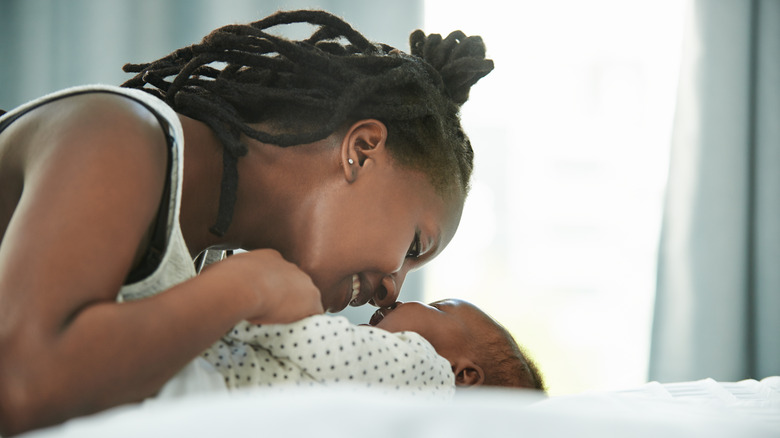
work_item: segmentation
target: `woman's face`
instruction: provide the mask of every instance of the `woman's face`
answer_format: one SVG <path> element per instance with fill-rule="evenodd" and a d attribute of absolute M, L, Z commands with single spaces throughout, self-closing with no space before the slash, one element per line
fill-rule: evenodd
<path fill-rule="evenodd" d="M 453 237 L 460 220 L 464 199 L 460 194 L 447 202 L 438 194 L 423 173 L 399 167 L 386 153 L 384 157 L 376 155 L 360 162 L 354 179 L 319 192 L 314 203 L 303 248 L 296 258 L 300 267 L 309 274 L 321 292 L 324 309 L 331 312 L 340 311 L 348 305 L 359 306 L 369 302 L 378 306 L 387 306 L 395 302 L 407 273 L 420 267 L 440 253 Z"/>

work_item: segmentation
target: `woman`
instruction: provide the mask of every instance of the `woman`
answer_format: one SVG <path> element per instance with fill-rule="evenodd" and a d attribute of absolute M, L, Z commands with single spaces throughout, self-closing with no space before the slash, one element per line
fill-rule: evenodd
<path fill-rule="evenodd" d="M 55 93 L 11 111 L 0 119 L 0 426 L 0 433 L 13 434 L 155 395 L 163 383 L 239 321 L 282 323 L 351 305 L 394 303 L 406 274 L 436 256 L 449 243 L 458 225 L 472 167 L 472 149 L 460 126 L 458 111 L 473 84 L 493 68 L 480 39 L 457 32 L 444 39 L 417 31 L 411 35 L 412 55 L 369 42 L 340 19 L 321 11 L 281 12 L 249 25 L 230 25 L 211 32 L 201 43 L 178 50 L 154 63 L 124 66 L 137 75 L 123 87 L 82 87 Z M 265 32 L 269 27 L 300 21 L 319 26 L 307 41 L 288 41 Z M 191 260 L 205 249 L 248 249 L 211 266 L 196 276 Z"/>

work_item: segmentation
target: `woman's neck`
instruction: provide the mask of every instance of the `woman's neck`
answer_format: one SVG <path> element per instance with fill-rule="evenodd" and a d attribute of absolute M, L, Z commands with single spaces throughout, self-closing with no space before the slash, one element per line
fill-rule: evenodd
<path fill-rule="evenodd" d="M 216 222 L 221 185 L 223 148 L 211 129 L 202 122 L 181 116 L 185 137 L 184 181 L 180 221 L 185 240 L 193 256 L 210 247 L 254 249 L 259 248 L 273 248 L 284 254 L 294 252 L 295 238 L 308 221 L 312 199 L 316 199 L 318 189 L 325 185 L 329 176 L 339 175 L 337 134 L 314 143 L 283 148 L 248 139 L 248 153 L 238 160 L 239 183 L 233 219 L 227 233 L 222 238 L 212 234 L 208 229 Z M 333 166 L 323 166 L 323 162 L 332 162 Z"/>
<path fill-rule="evenodd" d="M 209 228 L 216 222 L 221 182 L 222 166 L 222 147 L 211 129 L 203 123 L 179 114 L 184 133 L 184 165 L 182 193 L 180 216 L 180 224 L 184 238 L 193 257 L 207 248 L 220 243 L 218 237 L 209 232 Z"/>

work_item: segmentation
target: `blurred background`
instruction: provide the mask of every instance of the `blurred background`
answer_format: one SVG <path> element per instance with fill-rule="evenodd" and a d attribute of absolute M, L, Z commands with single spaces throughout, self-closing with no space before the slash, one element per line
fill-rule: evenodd
<path fill-rule="evenodd" d="M 479 0 L 311 1 L 253 0 L 0 0 L 0 108 L 7 110 L 30 99 L 67 86 L 91 83 L 119 84 L 131 76 L 120 71 L 123 63 L 149 61 L 197 41 L 219 25 L 257 20 L 280 9 L 319 8 L 342 16 L 368 38 L 408 50 L 408 34 L 416 28 L 444 35 L 455 29 L 482 36 L 497 69 L 474 86 L 461 118 L 477 154 L 473 184 L 458 234 L 440 257 L 407 279 L 401 299 L 430 301 L 453 296 L 473 301 L 503 323 L 538 362 L 553 394 L 633 387 L 652 379 L 664 382 L 711 378 L 728 381 L 780 374 L 780 157 L 780 51 L 780 2 L 769 0 Z M 345 316 L 365 323 L 373 308 L 346 310 Z"/>

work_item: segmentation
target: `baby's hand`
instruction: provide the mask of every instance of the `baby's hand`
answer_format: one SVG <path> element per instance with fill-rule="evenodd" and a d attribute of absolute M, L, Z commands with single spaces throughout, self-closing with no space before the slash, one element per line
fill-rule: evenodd
<path fill-rule="evenodd" d="M 319 291 L 309 276 L 296 265 L 285 260 L 278 251 L 270 249 L 261 249 L 235 254 L 220 262 L 213 264 L 203 271 L 201 275 L 210 275 L 218 273 L 225 283 L 245 296 L 251 307 L 248 309 L 246 319 L 255 324 L 272 324 L 293 322 L 315 314 L 320 314 L 324 312 Z"/>

